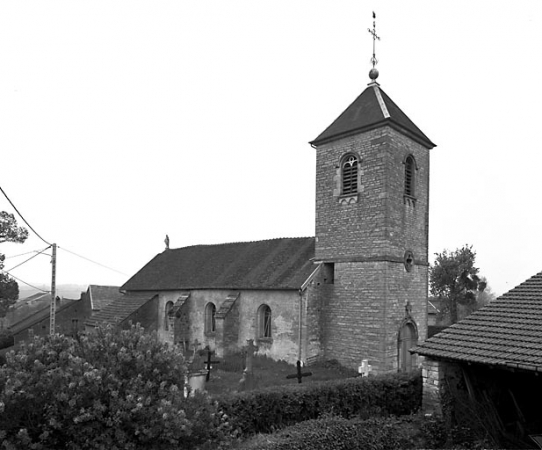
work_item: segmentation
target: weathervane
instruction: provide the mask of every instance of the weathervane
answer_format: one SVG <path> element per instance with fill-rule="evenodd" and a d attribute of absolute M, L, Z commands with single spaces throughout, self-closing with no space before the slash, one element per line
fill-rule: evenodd
<path fill-rule="evenodd" d="M 374 11 L 373 12 L 373 29 L 368 29 L 369 33 L 372 35 L 373 39 L 373 54 L 371 60 L 372 66 L 373 66 L 370 72 L 369 71 L 369 76 L 373 82 L 375 81 L 379 74 L 377 69 L 375 67 L 378 62 L 375 55 L 375 46 L 376 40 L 380 40 L 380 38 L 376 33 L 376 15 Z"/>

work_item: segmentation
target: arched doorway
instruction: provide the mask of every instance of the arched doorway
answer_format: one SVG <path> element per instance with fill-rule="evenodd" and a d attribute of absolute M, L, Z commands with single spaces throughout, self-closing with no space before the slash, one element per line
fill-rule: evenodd
<path fill-rule="evenodd" d="M 416 368 L 416 361 L 415 356 L 408 351 L 417 344 L 418 338 L 418 334 L 415 325 L 410 321 L 403 324 L 399 331 L 398 340 L 398 372 L 408 372 Z"/>

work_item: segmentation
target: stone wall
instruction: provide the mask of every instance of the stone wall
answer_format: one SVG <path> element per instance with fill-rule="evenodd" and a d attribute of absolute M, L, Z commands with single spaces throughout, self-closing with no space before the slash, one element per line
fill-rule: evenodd
<path fill-rule="evenodd" d="M 335 281 L 332 286 L 320 285 L 325 292 L 321 313 L 323 354 L 326 359 L 336 359 L 345 366 L 357 368 L 363 359 L 368 359 L 374 373 L 379 373 L 398 370 L 398 346 L 399 330 L 406 320 L 413 322 L 418 334 L 418 342 L 423 342 L 427 332 L 426 308 L 427 266 L 416 266 L 408 273 L 402 263 L 384 262 L 374 262 L 354 263 L 335 263 Z M 407 301 L 410 307 L 407 313 Z"/>
<path fill-rule="evenodd" d="M 316 197 L 316 260 L 336 261 L 342 258 L 381 258 L 385 256 L 403 259 L 405 248 L 412 250 L 417 262 L 427 262 L 427 248 L 429 185 L 429 150 L 387 126 L 361 134 L 344 138 L 317 148 Z M 356 154 L 359 159 L 360 184 L 356 198 L 345 202 L 339 194 L 341 158 L 347 153 Z M 413 155 L 416 161 L 415 182 L 415 199 L 404 198 L 404 161 L 408 155 Z"/>
<path fill-rule="evenodd" d="M 425 339 L 427 331 L 429 161 L 429 150 L 388 126 L 340 139 L 317 148 L 316 201 L 316 260 L 334 265 L 334 286 L 323 296 L 321 340 L 325 359 L 338 359 L 341 363 L 354 368 L 358 367 L 363 359 L 368 359 L 375 373 L 398 370 L 398 332 L 407 319 L 414 324 L 420 341 Z M 340 190 L 341 160 L 347 154 L 355 154 L 359 161 L 358 194 L 342 196 Z M 414 196 L 404 195 L 405 161 L 410 154 L 417 161 L 414 176 Z M 407 253 L 413 254 L 412 264 L 405 265 Z"/>
<path fill-rule="evenodd" d="M 238 297 L 224 318 L 217 320 L 215 333 L 205 332 L 205 307 L 211 301 L 218 311 L 231 294 L 236 293 L 229 290 L 203 290 L 190 290 L 190 296 L 186 301 L 182 309 L 182 317 L 175 319 L 175 342 L 180 343 L 180 333 L 183 339 L 191 346 L 196 340 L 201 344 L 200 348 L 207 346 L 212 350 L 217 350 L 220 354 L 236 352 L 246 345 L 247 339 L 254 339 L 260 353 L 275 359 L 282 359 L 292 362 L 297 361 L 300 349 L 299 344 L 299 315 L 301 303 L 301 297 L 298 291 L 273 290 L 247 290 L 239 291 Z M 258 334 L 257 317 L 259 308 L 264 304 L 270 306 L 272 323 L 271 330 L 271 338 L 260 338 Z M 175 302 L 184 291 L 171 291 L 160 294 L 160 311 L 164 310 L 167 301 Z M 161 326 L 165 327 L 165 321 L 162 320 Z M 180 320 L 184 320 L 184 325 L 180 324 Z"/>
<path fill-rule="evenodd" d="M 422 364 L 423 393 L 422 406 L 422 411 L 426 414 L 441 416 L 443 412 L 441 400 L 441 387 L 443 386 L 445 373 L 444 370 L 444 363 L 428 358 L 424 358 Z"/>
<path fill-rule="evenodd" d="M 158 312 L 159 299 L 157 295 L 153 299 L 147 302 L 134 312 L 122 321 L 122 327 L 127 329 L 130 325 L 130 323 L 135 324 L 139 323 L 146 331 L 154 332 L 158 330 L 159 317 L 158 319 L 159 311 Z"/>
<path fill-rule="evenodd" d="M 423 394 L 422 405 L 422 410 L 424 414 L 441 416 L 445 413 L 444 408 L 443 400 L 446 396 L 446 394 L 452 392 L 455 397 L 458 390 L 464 390 L 462 381 L 463 377 L 462 373 L 461 364 L 457 363 L 442 361 L 426 357 L 424 357 L 422 363 Z"/>

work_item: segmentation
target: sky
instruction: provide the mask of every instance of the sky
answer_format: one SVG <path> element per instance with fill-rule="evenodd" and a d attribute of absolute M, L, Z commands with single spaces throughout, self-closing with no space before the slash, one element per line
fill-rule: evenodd
<path fill-rule="evenodd" d="M 542 189 L 542 146 L 539 133 L 542 98 L 542 4 L 539 0 L 507 1 L 322 1 L 318 0 L 142 1 L 51 1 L 0 2 L 0 146 L 3 157 L 0 186 L 41 240 L 33 231 L 25 244 L 1 244 L 7 271 L 54 243 L 58 244 L 57 283 L 121 285 L 165 247 L 164 238 L 168 233 L 171 247 L 314 235 L 315 152 L 308 143 L 324 130 L 367 86 L 372 52 L 372 11 L 376 13 L 378 80 L 382 88 L 437 146 L 431 153 L 430 218 L 430 260 L 436 252 L 472 245 L 477 254 L 476 264 L 494 292 L 502 294 L 542 270 L 542 214 L 538 205 Z M 51 281 L 50 249 L 11 271 L 21 284 L 46 285 Z M 0 210 L 16 213 L 20 225 L 25 225 L 6 198 L 0 195 Z"/>

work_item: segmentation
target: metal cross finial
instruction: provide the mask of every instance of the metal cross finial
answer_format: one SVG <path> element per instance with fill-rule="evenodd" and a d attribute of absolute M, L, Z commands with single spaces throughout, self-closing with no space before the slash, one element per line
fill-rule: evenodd
<path fill-rule="evenodd" d="M 376 15 L 373 11 L 373 29 L 368 29 L 369 33 L 372 35 L 373 39 L 373 55 L 371 59 L 371 62 L 373 66 L 374 69 L 376 67 L 375 66 L 378 62 L 375 55 L 375 42 L 376 40 L 380 40 L 380 38 L 376 33 Z"/>

